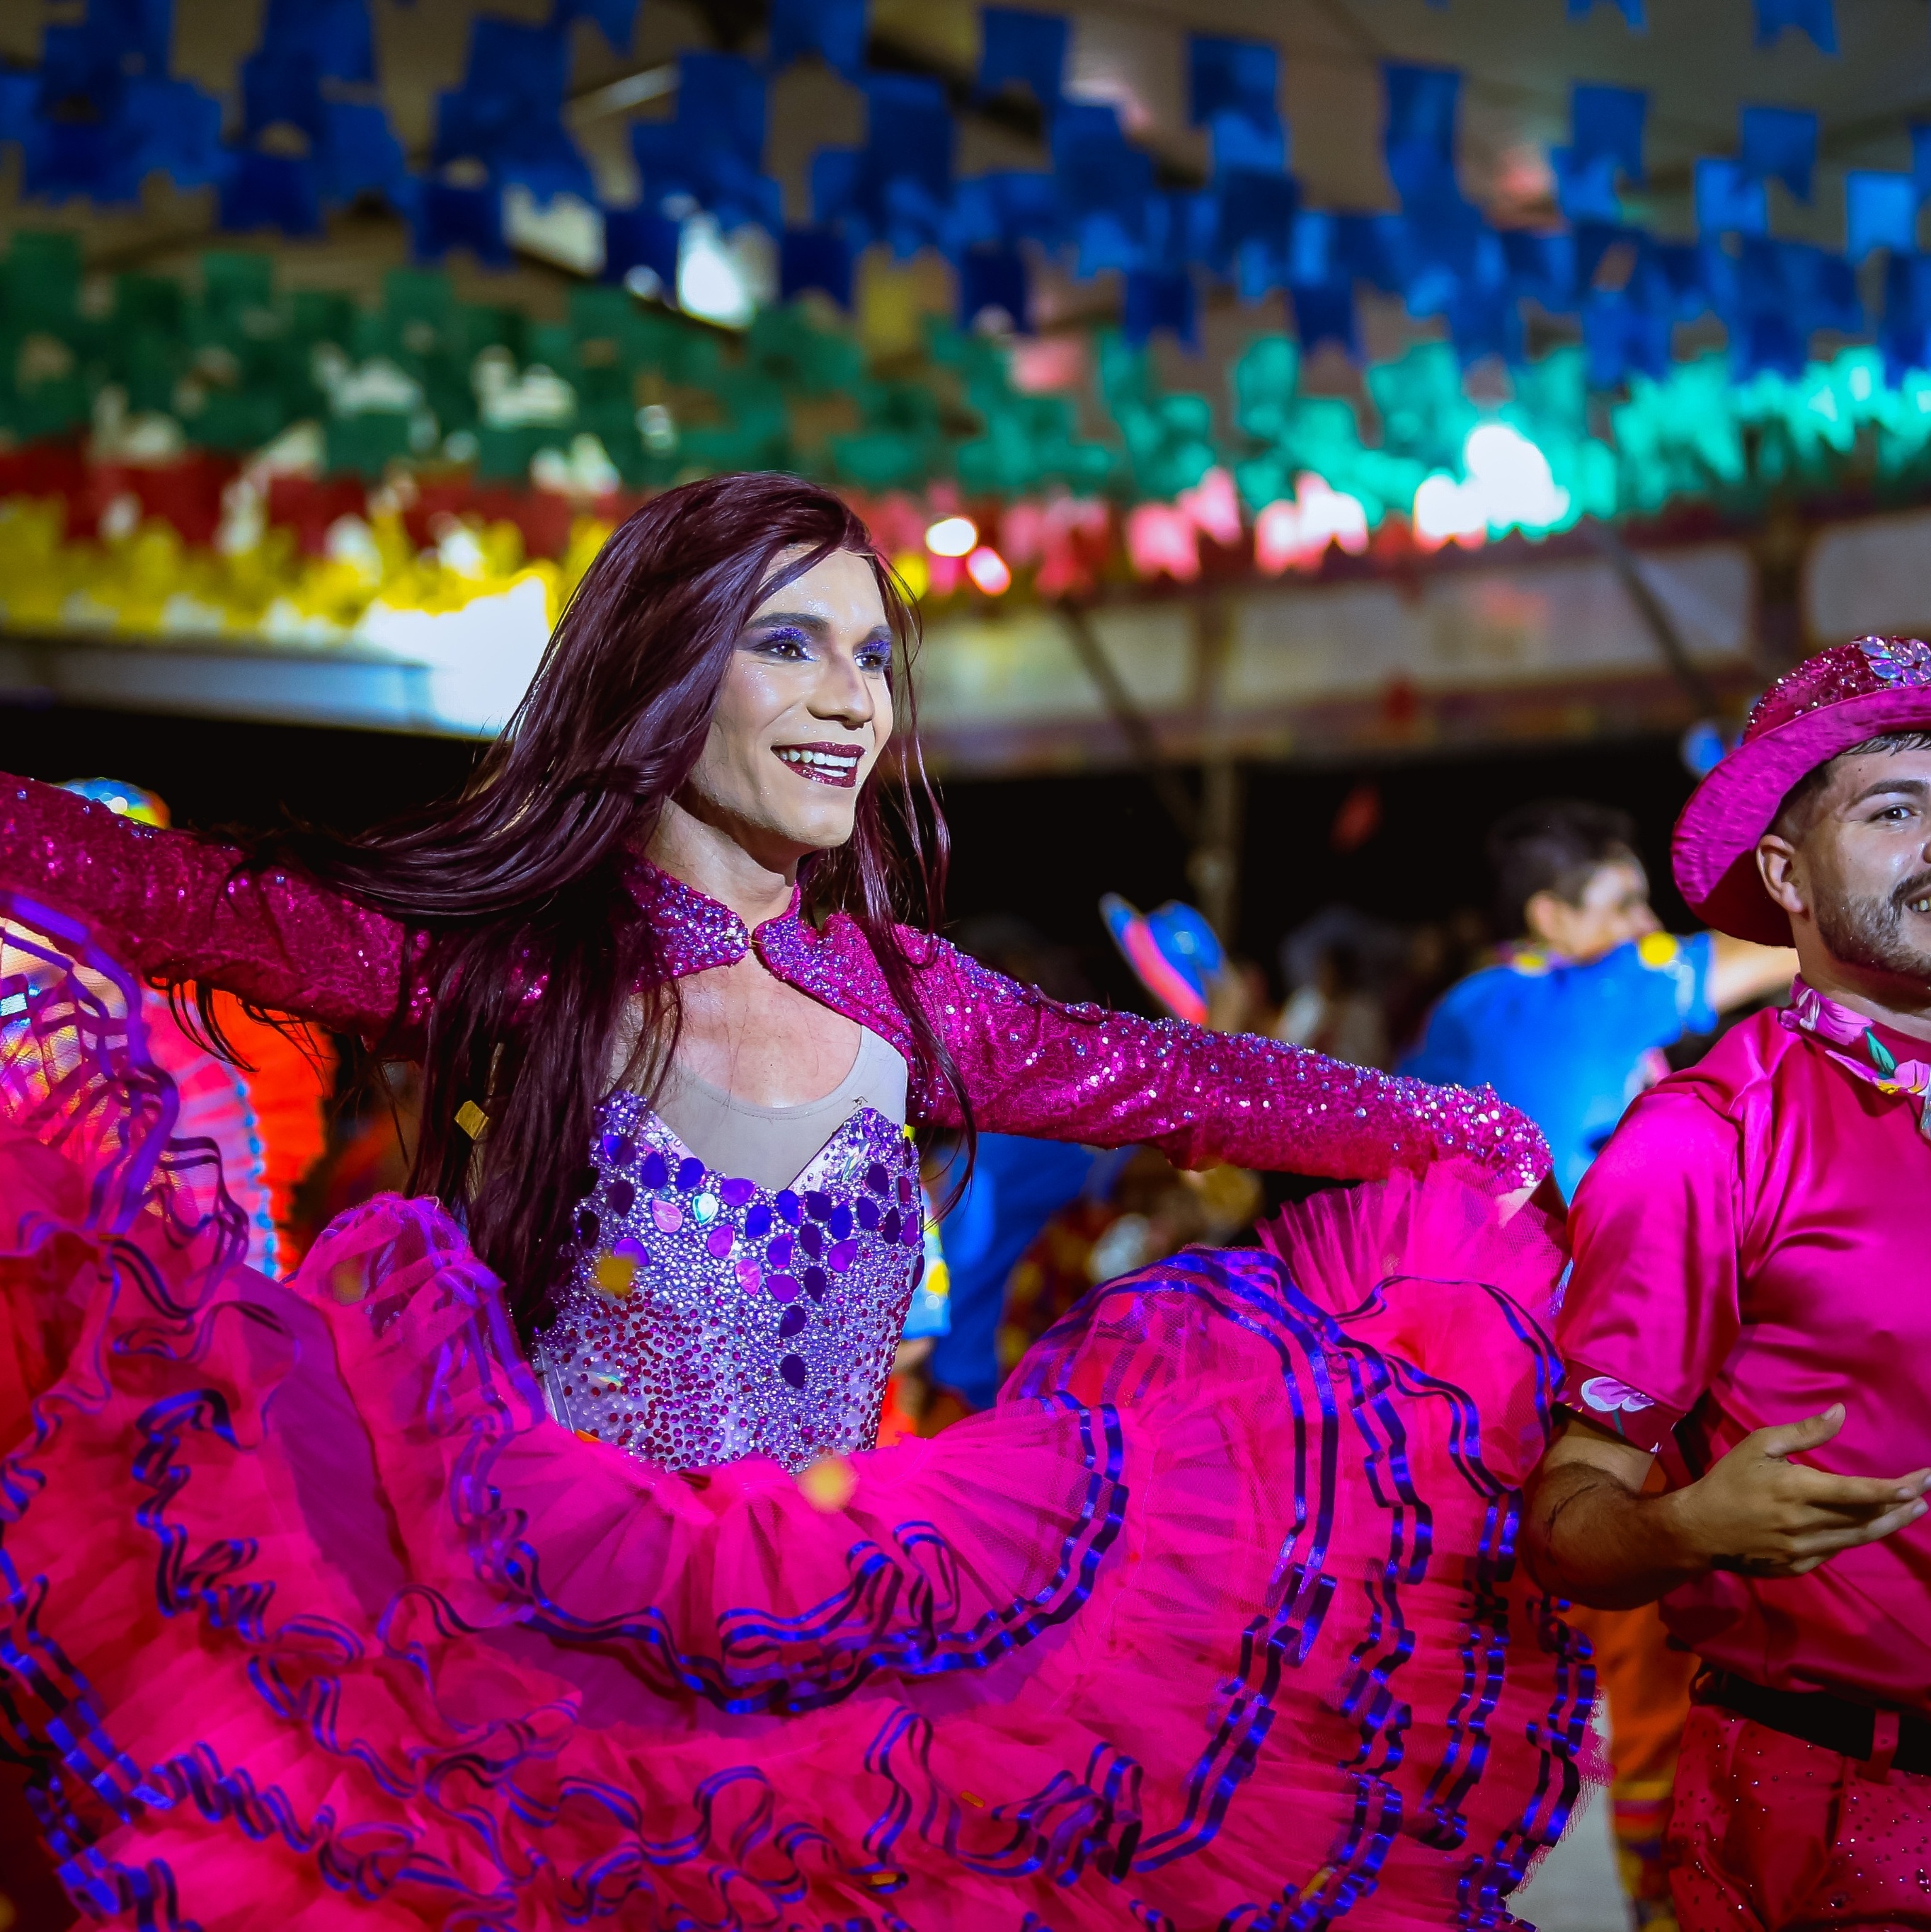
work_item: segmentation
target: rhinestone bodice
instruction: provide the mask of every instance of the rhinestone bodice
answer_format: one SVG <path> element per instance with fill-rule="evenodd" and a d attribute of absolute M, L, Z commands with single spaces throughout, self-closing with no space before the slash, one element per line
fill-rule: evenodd
<path fill-rule="evenodd" d="M 773 1190 L 713 1171 L 689 1150 L 640 1096 L 623 1092 L 605 1100 L 562 1274 L 534 1353 L 553 1412 L 566 1426 L 674 1470 L 763 1455 L 798 1471 L 821 1456 L 871 1447 L 908 1300 L 923 1269 L 921 1209 L 915 1150 L 899 1127 L 867 1107 L 852 1114 L 790 1187 Z"/>

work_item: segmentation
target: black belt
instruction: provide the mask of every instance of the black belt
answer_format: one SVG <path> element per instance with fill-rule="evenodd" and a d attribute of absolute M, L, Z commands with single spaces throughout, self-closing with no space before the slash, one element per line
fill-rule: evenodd
<path fill-rule="evenodd" d="M 1699 1676 L 1693 1694 L 1695 1702 L 1719 1705 L 1752 1721 L 1851 1759 L 1868 1762 L 1877 1754 L 1880 1718 L 1896 1721 L 1895 1748 L 1888 1760 L 1891 1768 L 1909 1774 L 1931 1774 L 1931 1720 L 1911 1712 L 1884 1712 L 1827 1692 L 1793 1692 L 1766 1688 L 1728 1671 L 1712 1670 Z"/>

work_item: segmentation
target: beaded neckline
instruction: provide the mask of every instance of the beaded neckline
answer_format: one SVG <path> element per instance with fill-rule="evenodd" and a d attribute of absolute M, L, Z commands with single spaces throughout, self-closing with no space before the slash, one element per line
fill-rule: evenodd
<path fill-rule="evenodd" d="M 796 1469 L 821 1454 L 869 1446 L 906 1306 L 923 1266 L 916 1154 L 899 1126 L 867 1107 L 848 1117 L 792 1186 L 770 1190 L 744 1177 L 719 1174 L 686 1147 L 641 1095 L 620 1092 L 604 1102 L 570 1249 L 537 1353 L 554 1411 L 572 1428 L 674 1468 L 764 1454 Z"/>

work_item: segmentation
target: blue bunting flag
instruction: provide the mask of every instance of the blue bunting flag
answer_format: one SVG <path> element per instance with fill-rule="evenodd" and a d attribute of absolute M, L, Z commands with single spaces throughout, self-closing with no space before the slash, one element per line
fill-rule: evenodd
<path fill-rule="evenodd" d="M 788 302 L 809 290 L 819 290 L 848 311 L 851 308 L 854 265 L 851 248 L 844 237 L 833 231 L 815 228 L 786 228 L 779 247 L 780 299 Z"/>
<path fill-rule="evenodd" d="M 305 52 L 263 50 L 249 56 L 242 64 L 244 134 L 251 139 L 277 123 L 290 124 L 306 132 L 314 141 L 321 140 L 326 122 L 320 73 L 313 56 Z"/>
<path fill-rule="evenodd" d="M 1509 280 L 1519 297 L 1534 301 L 1550 314 L 1561 314 L 1572 308 L 1576 296 L 1578 242 L 1573 233 L 1559 232 L 1543 233 L 1523 230 L 1504 230 L 1500 236 Z"/>
<path fill-rule="evenodd" d="M 1846 175 L 1846 253 L 1852 264 L 1861 263 L 1875 248 L 1907 252 L 1915 248 L 1919 194 L 1916 183 L 1909 174 L 1852 170 Z"/>
<path fill-rule="evenodd" d="M 150 172 L 161 172 L 179 188 L 194 188 L 220 182 L 227 176 L 231 159 L 221 142 L 223 112 L 221 100 L 184 78 L 139 76 L 129 80 L 123 100 L 121 128 L 137 184 Z"/>
<path fill-rule="evenodd" d="M 1461 70 L 1390 62 L 1383 65 L 1387 104 L 1384 151 L 1389 172 L 1404 208 L 1452 207 L 1461 200 L 1454 172 Z"/>
<path fill-rule="evenodd" d="M 1692 321 L 1719 305 L 1717 296 L 1730 269 L 1729 257 L 1716 247 L 1698 243 L 1666 243 L 1646 238 L 1639 272 L 1651 292 L 1651 298 L 1675 320 Z"/>
<path fill-rule="evenodd" d="M 260 40 L 263 51 L 272 55 L 306 57 L 320 76 L 352 82 L 371 82 L 375 78 L 373 38 L 365 0 L 269 0 Z"/>
<path fill-rule="evenodd" d="M 864 223 L 866 212 L 861 203 L 864 186 L 863 156 L 861 150 L 846 148 L 820 148 L 812 157 L 809 170 L 809 199 L 813 221 L 821 230 Z"/>
<path fill-rule="evenodd" d="M 832 68 L 856 82 L 863 71 L 868 32 L 868 0 L 772 0 L 769 17 L 770 55 L 773 64 L 783 65 L 812 52 L 818 55 Z"/>
<path fill-rule="evenodd" d="M 1015 329 L 1026 334 L 1031 332 L 1029 274 L 1024 257 L 1017 249 L 1009 248 L 969 248 L 960 256 L 958 265 L 959 326 L 970 329 L 987 310 L 996 309 L 1003 312 Z"/>
<path fill-rule="evenodd" d="M 561 107 L 569 61 L 568 43 L 561 29 L 479 14 L 473 18 L 468 68 L 462 87 L 440 95 L 434 159 L 439 166 L 461 158 L 479 160 L 500 181 L 521 182 L 542 200 L 567 191 L 592 199 L 595 190 L 589 167 L 562 126 Z"/>
<path fill-rule="evenodd" d="M 1590 221 L 1616 223 L 1621 219 L 1620 202 L 1614 184 L 1617 165 L 1614 156 L 1601 154 L 1586 161 L 1579 161 L 1573 148 L 1554 147 L 1549 150 L 1549 161 L 1556 180 L 1557 203 L 1563 216 L 1572 223 Z"/>
<path fill-rule="evenodd" d="M 126 80 L 122 45 L 97 32 L 92 22 L 77 25 L 53 24 L 45 28 L 37 112 L 42 118 L 62 118 L 70 122 L 89 118 L 99 123 L 110 121 L 118 114 Z"/>
<path fill-rule="evenodd" d="M 1399 265 L 1407 250 L 1407 224 L 1399 215 L 1338 214 L 1334 218 L 1334 259 L 1338 268 L 1350 277 L 1366 281 L 1383 294 L 1398 294 L 1403 285 Z"/>
<path fill-rule="evenodd" d="M 21 70 L 0 69 L 0 142 L 26 140 L 38 96 L 40 82 L 38 74 Z"/>
<path fill-rule="evenodd" d="M 1209 124 L 1213 176 L 1217 181 L 1233 172 L 1281 172 L 1287 165 L 1286 129 L 1278 116 L 1270 112 L 1265 122 L 1238 110 L 1224 110 L 1214 115 Z"/>
<path fill-rule="evenodd" d="M 1290 280 L 1296 284 L 1317 284 L 1336 278 L 1341 268 L 1337 238 L 1338 218 L 1330 212 L 1303 210 L 1296 212 L 1290 232 L 1289 261 Z"/>
<path fill-rule="evenodd" d="M 639 0 L 554 0 L 551 24 L 560 27 L 579 17 L 590 19 L 598 26 L 611 50 L 620 56 L 629 53 L 634 35 Z"/>
<path fill-rule="evenodd" d="M 1767 198 L 1762 179 L 1747 177 L 1739 163 L 1722 158 L 1704 158 L 1695 161 L 1694 176 L 1694 200 L 1698 232 L 1707 237 L 1728 232 L 1761 236 L 1767 228 Z"/>
<path fill-rule="evenodd" d="M 1886 266 L 1884 310 L 1877 340 L 1885 359 L 1888 381 L 1895 387 L 1909 370 L 1931 368 L 1931 256 L 1901 251 L 1892 254 Z"/>
<path fill-rule="evenodd" d="M 869 102 L 868 135 L 859 182 L 860 202 L 875 238 L 885 239 L 901 259 L 930 245 L 950 253 L 957 244 L 957 226 L 952 208 L 952 170 L 956 128 L 944 88 L 938 82 L 920 76 L 870 75 L 865 82 Z"/>
<path fill-rule="evenodd" d="M 1787 28 L 1794 28 L 1806 34 L 1821 52 L 1834 56 L 1838 51 L 1833 0 L 1755 0 L 1755 44 L 1761 48 L 1773 44 Z"/>
<path fill-rule="evenodd" d="M 314 153 L 317 189 L 325 204 L 341 204 L 365 192 L 380 192 L 400 204 L 407 176 L 404 153 L 382 107 L 373 103 L 329 101 L 323 104 L 323 134 Z"/>
<path fill-rule="evenodd" d="M 782 229 L 782 194 L 778 183 L 761 172 L 766 125 L 766 82 L 760 68 L 740 56 L 689 52 L 679 56 L 680 82 L 675 120 L 638 121 L 630 126 L 632 149 L 651 208 L 660 209 L 670 196 L 689 196 L 713 214 L 726 231 L 746 222 L 757 223 L 775 235 Z M 818 194 L 816 164 L 813 166 L 814 196 Z"/>
<path fill-rule="evenodd" d="M 1050 139 L 1055 175 L 1062 208 L 1080 242 L 1081 273 L 1091 274 L 1103 266 L 1128 265 L 1144 235 L 1146 206 L 1153 185 L 1152 161 L 1144 153 L 1126 143 L 1114 108 L 1104 104 L 1068 103 L 1055 118 Z"/>
<path fill-rule="evenodd" d="M 660 289 L 668 296 L 676 290 L 681 224 L 645 206 L 605 210 L 605 262 L 602 277 L 606 282 L 622 283 L 632 271 L 644 268 L 656 277 Z"/>
<path fill-rule="evenodd" d="M 220 194 L 220 225 L 233 232 L 269 226 L 293 236 L 312 235 L 320 231 L 320 206 L 314 168 L 309 158 L 245 149 L 239 152 Z"/>
<path fill-rule="evenodd" d="M 1359 362 L 1362 355 L 1357 304 L 1353 283 L 1350 278 L 1338 278 L 1318 281 L 1294 281 L 1289 290 L 1296 331 L 1304 355 L 1311 356 L 1325 343 L 1337 344 L 1350 360 Z"/>
<path fill-rule="evenodd" d="M 1230 111 L 1265 123 L 1278 117 L 1278 51 L 1272 43 L 1197 34 L 1188 40 L 1189 118 L 1194 126 L 1207 126 L 1216 116 Z"/>
<path fill-rule="evenodd" d="M 866 153 L 869 164 L 884 181 L 913 181 L 936 199 L 947 196 L 951 183 L 955 125 L 942 85 L 925 76 L 875 74 L 865 82 L 869 108 Z"/>
<path fill-rule="evenodd" d="M 1861 332 L 1865 320 L 1848 262 L 1810 244 L 1760 236 L 1746 236 L 1738 260 L 1734 313 L 1729 318 L 1732 364 L 1740 380 L 1767 370 L 1794 380 L 1809 359 L 1810 337 L 1821 328 L 1853 334 Z"/>
<path fill-rule="evenodd" d="M 1141 266 L 1176 272 L 1203 262 L 1211 263 L 1215 254 L 1221 214 L 1220 198 L 1212 192 L 1165 190 L 1153 192 L 1146 202 L 1146 247 Z M 1287 235 L 1284 223 L 1281 240 L 1284 254 Z"/>
<path fill-rule="evenodd" d="M 1779 180 L 1798 200 L 1808 202 L 1811 197 L 1818 142 L 1818 117 L 1814 112 L 1780 107 L 1746 106 L 1742 110 L 1740 166 L 1745 178 L 1758 181 Z"/>
<path fill-rule="evenodd" d="M 1572 90 L 1572 154 L 1576 162 L 1584 166 L 1608 159 L 1633 184 L 1644 179 L 1643 140 L 1648 95 L 1642 90 L 1602 85 L 1578 83 Z"/>
<path fill-rule="evenodd" d="M 1608 0 L 1623 15 L 1632 31 L 1641 32 L 1645 30 L 1647 24 L 1644 0 Z M 1568 0 L 1567 11 L 1571 19 L 1586 17 L 1592 12 L 1594 0 Z"/>
<path fill-rule="evenodd" d="M 511 257 L 501 230 L 501 189 L 493 182 L 477 187 L 461 186 L 431 177 L 422 179 L 411 212 L 416 253 L 422 260 L 439 260 L 452 247 L 467 247 L 485 266 L 506 266 Z"/>
<path fill-rule="evenodd" d="M 998 170 L 961 179 L 956 184 L 953 209 L 962 245 L 1012 245 L 1023 239 L 1032 239 L 1051 249 L 1062 245 L 1068 235 L 1055 177 L 1049 171 Z"/>
<path fill-rule="evenodd" d="M 1143 345 L 1155 332 L 1169 332 L 1184 346 L 1191 350 L 1198 346 L 1197 293 L 1191 274 L 1186 269 L 1130 269 L 1125 276 L 1122 329 L 1126 341 L 1135 348 Z"/>
<path fill-rule="evenodd" d="M 981 9 L 982 51 L 977 86 L 982 98 L 996 94 L 1010 82 L 1029 87 L 1041 107 L 1051 113 L 1061 100 L 1069 37 L 1068 22 L 1064 16 L 990 6 Z"/>
<path fill-rule="evenodd" d="M 1518 296 L 1512 280 L 1500 236 L 1491 230 L 1482 232 L 1476 239 L 1470 272 L 1461 278 L 1445 306 L 1455 352 L 1464 368 L 1491 356 L 1512 363 L 1520 360 L 1522 346 L 1522 325 Z"/>
<path fill-rule="evenodd" d="M 173 26 L 173 0 L 89 0 L 84 22 L 71 30 L 85 36 L 116 62 L 122 73 L 161 78 L 168 74 Z"/>
<path fill-rule="evenodd" d="M 1582 320 L 1587 380 L 1590 387 L 1610 390 L 1620 386 L 1632 373 L 1660 380 L 1667 374 L 1670 360 L 1671 322 L 1668 316 L 1643 305 L 1624 291 L 1593 292 L 1582 305 Z"/>
<path fill-rule="evenodd" d="M 722 147 L 750 165 L 761 165 L 767 136 L 767 92 L 764 76 L 752 62 L 735 55 L 686 52 L 679 56 L 679 86 L 677 124 L 683 138 Z"/>
<path fill-rule="evenodd" d="M 1215 251 L 1224 257 L 1248 243 L 1260 244 L 1286 268 L 1299 200 L 1299 188 L 1292 178 L 1282 174 L 1242 170 L 1229 174 L 1219 183 L 1215 198 L 1218 203 Z"/>

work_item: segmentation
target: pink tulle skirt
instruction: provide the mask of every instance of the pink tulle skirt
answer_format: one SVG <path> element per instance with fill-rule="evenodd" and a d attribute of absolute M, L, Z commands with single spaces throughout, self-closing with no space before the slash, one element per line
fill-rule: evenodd
<path fill-rule="evenodd" d="M 145 1050 L 133 989 L 59 917 L 16 902 L 0 972 L 0 1752 L 26 1762 L 47 1849 L 83 1912 L 141 1928 L 631 1928 L 947 1932 L 1510 1924 L 1506 1898 L 1570 1817 L 1590 1771 L 1589 1654 L 1518 1568 L 1518 1483 L 1543 1443 L 1558 1370 L 1539 1322 L 1557 1268 L 1546 1230 L 1441 1172 L 1323 1196 L 1276 1226 L 1274 1250 L 1194 1251 L 1098 1290 L 1026 1358 L 994 1408 L 930 1439 L 851 1458 L 845 1484 L 804 1483 L 761 1460 L 671 1475 L 559 1428 L 544 1408 L 494 1280 L 436 1203 L 385 1196 L 341 1218 L 286 1284 L 251 1272 L 210 1152 L 176 1136 L 170 1086 Z"/>

